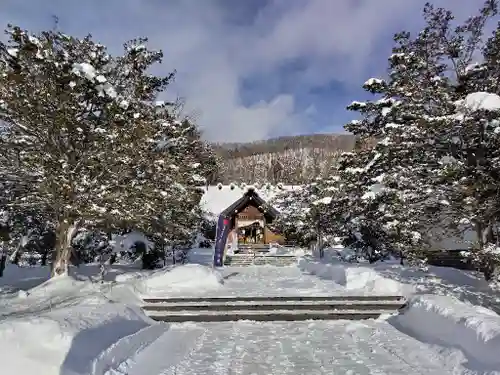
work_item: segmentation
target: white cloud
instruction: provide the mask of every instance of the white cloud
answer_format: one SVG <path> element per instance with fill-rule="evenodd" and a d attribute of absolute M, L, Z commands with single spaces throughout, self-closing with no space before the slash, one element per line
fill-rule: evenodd
<path fill-rule="evenodd" d="M 388 54 L 389 49 L 380 50 L 381 38 L 419 22 L 424 0 L 273 0 L 260 10 L 254 21 L 241 24 L 232 21 L 233 7 L 244 4 L 236 1 L 210 0 L 174 0 L 166 2 L 137 0 L 90 0 L 78 3 L 55 0 L 49 3 L 31 0 L 31 4 L 38 4 L 39 10 L 34 10 L 14 0 L 4 0 L 0 6 L 0 16 L 3 21 L 19 22 L 25 28 L 50 27 L 50 14 L 58 14 L 61 19 L 61 26 L 66 32 L 83 34 L 90 32 L 98 39 L 117 50 L 125 40 L 138 36 L 148 36 L 153 46 L 161 48 L 165 51 L 165 71 L 175 68 L 178 74 L 170 94 L 186 98 L 186 112 L 197 114 L 197 119 L 208 139 L 223 141 L 251 141 L 279 134 L 297 134 L 312 124 L 310 116 L 314 103 L 298 106 L 296 95 L 307 93 L 312 87 L 324 85 L 333 79 L 345 82 L 349 86 L 359 87 L 367 78 L 367 72 L 376 70 L 373 65 L 374 57 Z M 243 102 L 240 87 L 243 79 L 258 75 L 278 88 L 281 78 L 277 69 L 285 63 L 295 59 L 304 61 L 304 71 L 297 78 L 300 92 L 279 92 L 270 99 L 266 92 L 249 104 Z M 460 13 L 466 14 L 481 4 L 461 4 Z M 457 5 L 456 1 L 442 0 L 438 4 Z M 40 21 L 40 10 L 44 10 L 46 20 Z M 380 73 L 384 72 L 386 66 L 380 66 Z M 344 102 L 349 103 L 352 98 L 346 98 Z M 384 43 L 387 49 L 391 43 Z"/>

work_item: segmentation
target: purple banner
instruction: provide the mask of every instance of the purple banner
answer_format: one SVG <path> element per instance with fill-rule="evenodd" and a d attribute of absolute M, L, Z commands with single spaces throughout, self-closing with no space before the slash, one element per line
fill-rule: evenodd
<path fill-rule="evenodd" d="M 214 267 L 222 267 L 223 265 L 224 253 L 228 235 L 230 231 L 230 220 L 220 214 L 218 221 L 216 230 L 216 234 L 213 263 Z"/>

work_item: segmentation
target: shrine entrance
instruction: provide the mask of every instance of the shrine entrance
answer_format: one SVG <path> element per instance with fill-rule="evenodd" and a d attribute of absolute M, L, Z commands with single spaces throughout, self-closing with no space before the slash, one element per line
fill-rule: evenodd
<path fill-rule="evenodd" d="M 223 265 L 224 258 L 228 248 L 233 253 L 239 252 L 238 245 L 251 244 L 261 245 L 262 246 L 271 242 L 282 242 L 284 237 L 270 230 L 268 226 L 278 215 L 278 211 L 269 205 L 256 193 L 254 189 L 249 189 L 244 195 L 221 213 L 218 220 L 214 256 L 214 266 L 218 267 Z"/>
<path fill-rule="evenodd" d="M 257 208 L 254 204 L 250 204 L 237 214 L 235 220 L 235 228 L 237 229 L 238 243 L 245 244 L 253 243 L 254 244 L 265 244 L 265 233 L 266 219 L 264 214 L 261 209 Z"/>
<path fill-rule="evenodd" d="M 238 243 L 243 244 L 265 244 L 265 229 L 259 222 L 255 222 L 246 226 L 238 226 Z"/>

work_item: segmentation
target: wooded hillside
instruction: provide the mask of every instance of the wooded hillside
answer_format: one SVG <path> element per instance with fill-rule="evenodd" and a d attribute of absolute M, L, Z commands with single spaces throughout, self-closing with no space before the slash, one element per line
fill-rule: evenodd
<path fill-rule="evenodd" d="M 311 135 L 290 136 L 249 143 L 231 143 L 213 144 L 215 150 L 222 160 L 222 167 L 217 180 L 222 183 L 239 182 L 280 182 L 288 184 L 302 184 L 317 176 L 324 175 L 329 168 L 335 161 L 341 152 L 353 150 L 355 138 L 348 134 L 313 134 Z"/>

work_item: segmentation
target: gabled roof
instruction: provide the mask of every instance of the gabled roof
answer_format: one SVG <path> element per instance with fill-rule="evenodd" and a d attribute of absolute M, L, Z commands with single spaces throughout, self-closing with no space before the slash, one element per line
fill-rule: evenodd
<path fill-rule="evenodd" d="M 298 185 L 284 185 L 281 189 L 275 186 L 271 186 L 270 188 L 252 186 L 242 187 L 235 184 L 230 185 L 217 185 L 200 188 L 203 189 L 203 195 L 200 202 L 200 205 L 203 211 L 211 218 L 215 218 L 219 216 L 219 214 L 244 196 L 247 191 L 252 189 L 266 202 L 268 202 L 278 194 L 283 191 L 298 190 L 302 187 Z"/>
<path fill-rule="evenodd" d="M 254 189 L 248 189 L 243 196 L 225 209 L 221 213 L 222 215 L 227 216 L 231 216 L 239 212 L 248 206 L 252 201 L 255 202 L 255 206 L 260 210 L 266 215 L 272 219 L 276 218 L 280 214 L 277 210 L 266 203 L 259 195 Z"/>

